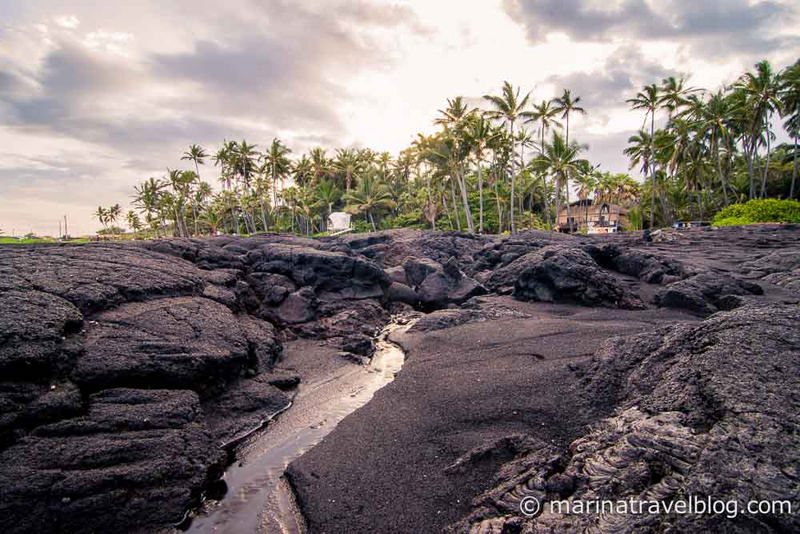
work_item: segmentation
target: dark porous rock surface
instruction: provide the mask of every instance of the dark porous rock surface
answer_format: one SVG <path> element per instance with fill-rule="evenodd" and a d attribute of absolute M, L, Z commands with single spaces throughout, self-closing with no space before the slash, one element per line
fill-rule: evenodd
<path fill-rule="evenodd" d="M 681 261 L 659 255 L 628 248 L 623 248 L 615 244 L 600 246 L 591 244 L 583 246 L 583 250 L 590 254 L 601 266 L 635 277 L 647 283 L 654 284 L 659 284 L 665 281 L 673 281 L 687 277 L 691 272 Z"/>
<path fill-rule="evenodd" d="M 713 273 L 707 272 L 685 279 L 670 283 L 657 293 L 655 297 L 655 303 L 660 307 L 682 308 L 701 315 L 708 315 L 720 310 L 728 310 L 741 306 L 745 301 L 739 297 L 746 295 L 761 295 L 764 291 L 758 284 L 732 276 L 720 273 Z"/>
<path fill-rule="evenodd" d="M 639 296 L 627 288 L 614 277 L 600 267 L 588 253 L 578 248 L 569 248 L 557 246 L 548 246 L 536 252 L 529 253 L 514 262 L 518 274 L 514 287 L 514 295 L 517 299 L 550 302 L 572 302 L 590 306 L 601 306 L 617 308 L 634 309 L 645 307 Z"/>
<path fill-rule="evenodd" d="M 501 237 L 406 229 L 317 239 L 275 234 L 105 244 L 0 246 L 0 532 L 154 532 L 172 528 L 201 500 L 248 435 L 289 407 L 302 376 L 314 392 L 313 376 L 368 361 L 376 347 L 376 335 L 397 312 L 422 317 L 408 332 L 394 331 L 390 339 L 404 347 L 408 359 L 397 377 L 286 470 L 310 532 L 598 532 L 790 532 L 798 530 L 797 516 L 623 516 L 547 515 L 528 519 L 515 511 L 522 495 L 569 499 L 596 495 L 678 497 L 690 494 L 736 499 L 789 499 L 798 508 L 798 306 L 800 230 L 786 226 L 672 232 L 662 241 L 644 244 L 640 235 L 578 236 L 532 231 Z"/>
<path fill-rule="evenodd" d="M 381 268 L 345 244 L 277 235 L 248 238 L 177 239 L 125 244 L 0 247 L 0 532 L 50 532 L 153 531 L 179 523 L 190 508 L 198 503 L 205 488 L 222 473 L 229 455 L 225 450 L 290 406 L 289 390 L 298 385 L 299 375 L 273 371 L 283 354 L 282 341 L 299 335 L 321 339 L 337 348 L 367 357 L 372 353 L 374 333 L 389 320 L 386 294 L 391 281 Z"/>
<path fill-rule="evenodd" d="M 0 484 L 3 488 L 0 500 L 0 528 L 5 532 L 84 532 L 146 530 L 180 523 L 187 507 L 197 498 L 205 481 L 221 472 L 225 456 L 205 427 L 197 394 L 188 390 L 156 390 L 110 389 L 89 396 L 85 414 L 41 426 L 0 453 Z"/>
<path fill-rule="evenodd" d="M 459 304 L 475 296 L 487 293 L 486 288 L 478 282 L 464 273 L 460 268 L 457 261 L 452 258 L 448 259 L 443 265 L 431 259 L 411 257 L 406 260 L 403 266 L 405 271 L 405 277 L 416 296 L 416 300 L 420 306 L 426 309 L 436 309 L 445 307 L 451 304 Z M 407 291 L 396 287 L 389 295 L 402 302 L 408 302 L 410 295 Z"/>
<path fill-rule="evenodd" d="M 800 294 L 800 251 L 794 250 L 787 250 L 783 251 L 777 251 L 745 264 L 741 267 L 747 278 L 759 278 L 769 283 L 784 287 L 792 292 Z"/>
<path fill-rule="evenodd" d="M 58 297 L 35 290 L 26 291 L 9 290 L 0 293 L 0 376 L 5 380 L 16 380 L 35 377 L 52 372 L 60 368 L 70 368 L 72 357 L 63 345 L 68 334 L 77 332 L 81 328 L 83 321 L 82 315 L 74 305 Z"/>
<path fill-rule="evenodd" d="M 467 323 L 504 319 L 518 319 L 531 317 L 523 311 L 507 305 L 503 300 L 490 295 L 491 296 L 477 296 L 462 304 L 461 308 L 437 310 L 422 316 L 409 328 L 408 332 L 422 332 L 445 329 Z"/>
<path fill-rule="evenodd" d="M 789 500 L 796 511 L 800 505 L 797 489 L 797 452 L 800 448 L 800 328 L 800 309 L 796 306 L 766 306 L 721 313 L 701 323 L 680 325 L 607 342 L 587 375 L 587 392 L 617 403 L 616 412 L 562 450 L 548 445 L 520 455 L 498 473 L 493 488 L 474 499 L 472 512 L 450 528 L 455 532 L 505 532 L 507 528 L 527 532 L 793 532 L 800 529 L 800 519 L 796 513 L 740 514 L 734 518 L 719 514 L 583 514 L 547 513 L 531 520 L 516 515 L 521 498 L 532 495 L 544 502 L 555 500 L 629 499 L 675 501 L 696 497 L 735 501 L 742 512 L 750 500 Z"/>
<path fill-rule="evenodd" d="M 432 232 L 404 229 L 379 232 L 368 236 L 358 235 L 345 236 L 341 239 L 354 250 L 375 261 L 384 268 L 401 266 L 410 258 L 427 258 L 442 264 L 453 258 L 461 269 L 472 275 L 476 257 L 485 245 L 494 240 L 490 237 L 454 231 L 442 232 Z"/>
<path fill-rule="evenodd" d="M 85 389 L 96 390 L 112 387 L 141 387 L 194 388 L 206 395 L 223 390 L 226 382 L 239 375 L 248 363 L 248 343 L 232 312 L 225 306 L 204 298 L 180 297 L 125 304 L 115 309 L 98 314 L 87 326 L 84 336 L 84 352 L 79 356 L 72 375 L 75 381 Z"/>
<path fill-rule="evenodd" d="M 0 259 L 0 289 L 36 290 L 62 298 L 75 306 L 85 314 L 113 307 L 128 301 L 146 300 L 158 296 L 170 296 L 191 295 L 200 293 L 205 285 L 204 278 L 206 272 L 185 261 L 146 250 L 140 247 L 111 244 L 110 245 L 14 247 L 3 247 Z M 103 254 L 98 254 L 100 247 Z"/>

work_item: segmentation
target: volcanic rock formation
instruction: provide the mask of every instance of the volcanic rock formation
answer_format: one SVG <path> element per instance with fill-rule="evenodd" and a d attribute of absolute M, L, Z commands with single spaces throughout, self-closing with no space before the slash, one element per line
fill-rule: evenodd
<path fill-rule="evenodd" d="M 462 451 L 453 474 L 486 457 L 491 465 L 507 464 L 455 530 L 598 528 L 579 517 L 521 518 L 511 510 L 520 496 L 531 492 L 544 498 L 574 498 L 596 494 L 682 496 L 691 490 L 736 498 L 796 495 L 798 384 L 797 294 L 799 265 L 797 232 L 783 228 L 695 233 L 650 248 L 634 237 L 599 239 L 531 231 L 500 239 L 455 232 L 392 231 L 317 240 L 279 235 L 159 240 L 139 243 L 0 247 L 0 531 L 9 532 L 156 530 L 178 523 L 225 467 L 228 448 L 288 406 L 298 375 L 273 370 L 283 355 L 282 342 L 300 337 L 317 339 L 358 363 L 372 354 L 375 333 L 397 311 L 412 308 L 429 312 L 410 333 L 447 336 L 450 328 L 479 323 L 533 321 L 530 306 L 549 306 L 566 317 L 593 306 L 612 313 L 642 314 L 637 331 L 648 325 L 650 314 L 685 313 L 711 317 L 704 322 L 669 326 L 605 344 L 592 367 L 574 371 L 575 381 L 557 387 L 580 387 L 615 407 L 589 432 L 579 425 L 569 431 L 583 435 L 566 450 L 540 440 L 535 431 L 500 435 L 495 444 Z M 745 518 L 729 524 L 738 529 L 796 530 L 799 526 L 793 517 Z M 682 531 L 717 528 L 713 521 L 666 516 L 650 520 Z M 653 527 L 642 518 L 602 518 L 623 531 Z M 462 387 L 508 394 L 481 382 L 483 370 Z M 525 361 L 542 357 L 534 349 L 517 347 Z M 505 341 L 510 347 L 524 333 L 512 332 Z M 343 469 L 356 456 L 336 459 Z M 488 381 L 500 370 L 484 369 Z"/>

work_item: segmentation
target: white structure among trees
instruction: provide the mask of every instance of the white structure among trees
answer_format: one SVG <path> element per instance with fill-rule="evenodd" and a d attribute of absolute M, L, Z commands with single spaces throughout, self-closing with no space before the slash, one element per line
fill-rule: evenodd
<path fill-rule="evenodd" d="M 332 234 L 344 233 L 351 230 L 351 214 L 344 212 L 333 212 L 328 217 L 328 224 L 327 228 L 329 233 Z"/>

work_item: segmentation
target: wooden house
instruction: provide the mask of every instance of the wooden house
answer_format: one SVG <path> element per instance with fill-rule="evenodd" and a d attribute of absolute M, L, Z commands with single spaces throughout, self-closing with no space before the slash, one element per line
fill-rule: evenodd
<path fill-rule="evenodd" d="M 580 231 L 585 231 L 590 234 L 607 233 L 613 233 L 629 226 L 629 222 L 627 218 L 627 209 L 619 205 L 606 202 L 595 202 L 593 198 L 572 202 L 569 206 L 569 211 L 566 206 L 561 208 L 557 218 L 556 227 L 558 231 L 569 233 Z"/>

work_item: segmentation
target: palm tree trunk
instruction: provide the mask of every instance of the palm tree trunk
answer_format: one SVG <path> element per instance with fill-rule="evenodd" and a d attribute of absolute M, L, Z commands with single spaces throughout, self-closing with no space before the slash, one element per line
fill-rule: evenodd
<path fill-rule="evenodd" d="M 500 200 L 498 185 L 498 179 L 497 176 L 494 182 L 494 187 L 497 205 L 498 219 L 498 234 L 502 234 L 502 210 Z"/>
<path fill-rule="evenodd" d="M 766 139 L 767 143 L 766 152 L 766 162 L 762 180 L 761 189 L 761 198 L 766 198 L 766 191 L 767 181 L 770 163 L 770 145 L 771 141 L 770 137 L 771 131 L 770 127 L 769 114 L 765 114 Z"/>
<path fill-rule="evenodd" d="M 261 216 L 262 222 L 264 229 L 265 232 L 268 231 L 268 224 L 267 219 L 264 202 L 263 201 L 263 197 L 261 200 L 260 198 Z"/>
<path fill-rule="evenodd" d="M 548 187 L 546 179 L 546 174 L 542 173 L 541 177 L 543 185 L 543 189 L 544 205 L 546 214 L 546 218 L 548 226 L 548 230 L 552 231 L 553 227 L 551 221 L 551 213 L 549 207 L 549 200 Z"/>
<path fill-rule="evenodd" d="M 453 206 L 454 211 L 457 224 L 458 231 L 461 231 L 462 229 L 458 207 L 456 200 L 455 191 L 455 186 L 453 182 L 453 178 L 451 174 L 449 182 L 450 184 L 451 199 Z M 452 227 L 452 221 L 451 223 L 451 229 Z"/>
<path fill-rule="evenodd" d="M 749 178 L 750 184 L 749 199 L 755 199 L 756 193 L 754 177 L 755 173 L 755 158 L 757 158 L 757 138 L 753 135 L 750 143 L 749 150 L 745 149 L 745 157 L 747 161 Z"/>
<path fill-rule="evenodd" d="M 552 231 L 553 229 L 551 222 L 551 216 L 549 208 L 548 190 L 547 188 L 546 173 L 543 172 L 542 175 L 544 198 L 544 202 L 546 214 L 548 225 L 548 230 Z M 544 144 L 545 131 L 544 124 L 544 118 L 540 129 L 540 156 L 543 156 Z M 558 217 L 558 212 L 556 212 L 556 217 Z"/>
<path fill-rule="evenodd" d="M 588 230 L 588 196 L 587 199 L 584 199 L 585 222 L 585 225 Z"/>
<path fill-rule="evenodd" d="M 651 195 L 650 226 L 651 231 L 654 227 L 654 216 L 656 192 L 655 152 L 654 139 L 654 110 L 651 110 L 650 148 L 650 159 L 651 181 L 652 194 Z"/>
<path fill-rule="evenodd" d="M 523 171 L 525 166 L 524 161 L 524 142 L 521 141 L 520 146 L 520 173 Z M 524 218 L 524 191 L 520 193 L 519 202 L 520 216 Z"/>
<path fill-rule="evenodd" d="M 197 207 L 196 200 L 193 196 L 192 203 L 193 201 L 193 214 L 195 234 L 196 236 L 199 232 L 198 228 L 197 215 Z M 193 161 L 195 162 L 197 179 L 198 183 L 200 182 L 199 168 L 197 158 Z"/>
<path fill-rule="evenodd" d="M 792 180 L 791 182 L 789 198 L 793 200 L 794 196 L 795 185 L 797 174 L 797 161 L 798 141 L 798 137 L 796 134 L 794 137 L 793 169 L 792 172 Z"/>
<path fill-rule="evenodd" d="M 569 186 L 569 182 L 568 171 L 564 172 L 565 192 L 566 196 L 567 218 L 567 223 L 569 228 L 569 232 L 572 233 L 572 227 L 573 225 L 571 219 L 571 210 L 570 201 Z"/>
<path fill-rule="evenodd" d="M 482 175 L 481 162 L 479 157 L 477 167 L 479 191 L 479 233 L 483 233 L 484 211 L 483 188 L 483 179 Z"/>
<path fill-rule="evenodd" d="M 564 174 L 566 193 L 566 198 L 567 220 L 568 225 L 570 233 L 572 233 L 571 212 L 569 189 L 569 169 Z M 569 148 L 569 112 L 566 113 L 565 136 L 565 143 L 567 148 Z"/>
<path fill-rule="evenodd" d="M 511 165 L 511 188 L 510 211 L 510 226 L 512 235 L 516 233 L 515 214 L 515 186 L 516 180 L 513 156 L 512 158 Z M 510 123 L 510 133 L 512 148 L 512 156 L 515 151 L 513 149 L 514 145 L 514 122 L 513 119 Z"/>
<path fill-rule="evenodd" d="M 715 136 L 715 145 L 714 150 L 715 152 L 714 157 L 722 189 L 724 201 L 724 205 L 727 207 L 729 203 L 727 192 L 726 182 L 722 172 L 721 162 L 719 156 L 719 138 Z"/>
<path fill-rule="evenodd" d="M 468 230 L 470 233 L 474 233 L 474 224 L 472 220 L 471 210 L 468 201 L 468 196 L 466 190 L 466 186 L 463 174 L 461 171 L 456 171 L 456 176 L 457 176 L 463 203 L 464 205 L 464 210 L 467 222 Z"/>
<path fill-rule="evenodd" d="M 559 179 L 558 175 L 554 175 L 553 179 L 555 184 L 555 190 L 556 194 L 555 196 L 556 226 L 559 226 L 559 231 L 561 230 L 559 220 L 560 216 L 561 202 L 561 191 L 562 185 Z"/>

